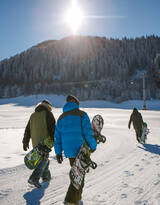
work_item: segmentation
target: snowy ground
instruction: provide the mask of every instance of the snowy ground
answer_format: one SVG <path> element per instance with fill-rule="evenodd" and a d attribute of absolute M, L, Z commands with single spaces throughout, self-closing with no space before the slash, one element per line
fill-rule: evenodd
<path fill-rule="evenodd" d="M 136 101 L 131 101 L 116 105 L 111 103 L 94 101 L 81 103 L 84 111 L 88 113 L 91 119 L 96 114 L 101 114 L 105 122 L 104 128 L 102 133 L 107 137 L 106 143 L 98 145 L 96 152 L 92 154 L 92 158 L 98 165 L 97 169 L 90 171 L 86 176 L 85 186 L 83 194 L 84 205 L 160 205 L 160 101 L 152 101 L 146 103 L 151 110 L 144 111 L 140 110 L 145 121 L 147 122 L 151 132 L 149 133 L 147 144 L 143 146 L 139 144 L 135 141 L 135 134 L 133 128 L 128 131 L 128 121 L 133 107 L 141 108 L 142 102 Z M 45 183 L 41 189 L 35 189 L 28 186 L 27 180 L 31 172 L 24 165 L 23 160 L 25 153 L 22 148 L 22 140 L 25 126 L 31 113 L 34 109 L 35 102 L 35 98 L 31 97 L 20 97 L 22 98 L 0 100 L 0 189 L 0 204 L 5 205 L 21 205 L 25 204 L 30 205 L 50 205 L 54 204 L 58 205 L 62 205 L 69 182 L 68 174 L 69 170 L 69 164 L 67 159 L 64 159 L 63 164 L 58 164 L 55 159 L 55 154 L 53 150 L 50 156 L 50 167 L 53 178 L 49 184 Z M 53 101 L 56 104 L 53 112 L 57 120 L 61 112 L 61 106 L 63 106 L 65 97 L 59 95 L 59 101 L 57 97 Z M 47 97 L 52 101 L 52 97 Z M 39 95 L 37 100 L 41 99 Z"/>

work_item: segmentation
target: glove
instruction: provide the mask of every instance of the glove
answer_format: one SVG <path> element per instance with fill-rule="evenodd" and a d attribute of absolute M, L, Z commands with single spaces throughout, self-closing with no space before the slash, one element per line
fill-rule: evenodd
<path fill-rule="evenodd" d="M 23 150 L 26 151 L 29 149 L 29 145 L 27 144 L 23 144 Z"/>
<path fill-rule="evenodd" d="M 62 155 L 56 155 L 57 162 L 61 164 L 63 160 L 63 159 Z"/>
<path fill-rule="evenodd" d="M 91 151 L 90 149 L 91 153 L 95 152 L 96 149 L 92 150 Z"/>

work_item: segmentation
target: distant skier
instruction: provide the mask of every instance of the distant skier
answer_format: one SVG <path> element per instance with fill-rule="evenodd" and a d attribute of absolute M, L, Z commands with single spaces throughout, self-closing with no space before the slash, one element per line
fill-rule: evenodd
<path fill-rule="evenodd" d="M 134 108 L 132 113 L 130 117 L 129 124 L 128 122 L 128 127 L 130 130 L 131 122 L 133 123 L 133 126 L 135 130 L 136 134 L 136 138 L 139 143 L 141 140 L 143 125 L 143 119 L 141 113 L 139 112 L 138 111 L 136 108 Z"/>
<path fill-rule="evenodd" d="M 93 136 L 93 133 L 90 121 L 88 115 L 83 111 L 79 110 L 79 101 L 76 97 L 72 95 L 68 95 L 66 99 L 66 103 L 63 108 L 63 113 L 59 118 L 57 122 L 55 131 L 54 140 L 54 147 L 58 163 L 62 163 L 63 159 L 62 154 L 62 150 L 67 158 L 69 158 L 70 166 L 72 166 L 75 159 L 85 138 L 92 152 L 95 150 L 97 145 L 95 140 Z M 72 204 L 73 205 L 78 205 L 80 200 L 81 200 L 84 183 L 83 183 L 81 188 L 78 190 L 74 187 L 72 183 L 70 183 L 65 199 L 64 204 L 68 205 Z"/>
<path fill-rule="evenodd" d="M 24 151 L 28 151 L 26 150 L 29 149 L 29 144 L 30 138 L 32 141 L 32 146 L 34 147 L 38 145 L 41 140 L 45 137 L 50 136 L 52 139 L 54 135 L 55 125 L 55 119 L 51 111 L 53 107 L 51 103 L 47 100 L 44 100 L 36 106 L 35 111 L 30 117 L 30 118 L 26 127 L 25 130 L 23 141 L 23 147 Z M 42 187 L 41 186 L 39 182 L 40 177 L 42 177 L 43 181 L 49 181 L 51 178 L 51 174 L 49 170 L 49 158 L 48 160 L 50 150 L 49 148 L 44 150 L 43 147 L 40 147 L 42 154 L 42 160 L 39 165 L 35 168 L 28 181 L 30 184 L 34 185 L 38 188 Z"/>

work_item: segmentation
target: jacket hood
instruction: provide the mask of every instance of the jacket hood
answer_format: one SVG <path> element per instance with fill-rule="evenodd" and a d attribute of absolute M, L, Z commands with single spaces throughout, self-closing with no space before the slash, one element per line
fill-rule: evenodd
<path fill-rule="evenodd" d="M 40 112 L 44 110 L 46 110 L 50 111 L 50 110 L 49 106 L 45 103 L 41 102 L 43 103 L 40 103 L 36 106 L 35 111 L 36 112 Z"/>
<path fill-rule="evenodd" d="M 68 102 L 64 105 L 63 110 L 63 112 L 67 112 L 75 109 L 79 109 L 79 105 L 74 102 Z"/>
<path fill-rule="evenodd" d="M 138 113 L 138 110 L 135 108 L 134 107 L 133 113 L 136 114 Z"/>

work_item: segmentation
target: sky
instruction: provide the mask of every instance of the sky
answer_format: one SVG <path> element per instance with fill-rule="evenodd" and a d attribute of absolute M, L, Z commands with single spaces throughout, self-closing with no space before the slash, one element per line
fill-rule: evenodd
<path fill-rule="evenodd" d="M 0 23 L 1 27 L 0 32 L 0 60 L 13 56 L 41 42 L 48 40 L 58 40 L 73 34 L 73 30 L 65 20 L 67 11 L 72 7 L 72 0 L 0 0 Z M 80 26 L 77 31 L 76 35 L 89 36 L 97 36 L 109 38 L 124 38 L 122 37 L 134 38 L 143 36 L 154 35 L 160 36 L 160 28 L 159 24 L 160 16 L 160 0 L 75 0 L 77 4 L 83 14 L 83 18 Z"/>

